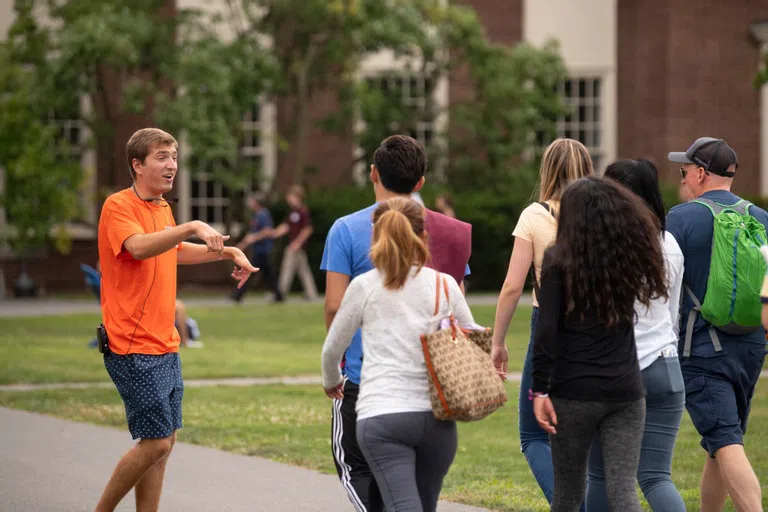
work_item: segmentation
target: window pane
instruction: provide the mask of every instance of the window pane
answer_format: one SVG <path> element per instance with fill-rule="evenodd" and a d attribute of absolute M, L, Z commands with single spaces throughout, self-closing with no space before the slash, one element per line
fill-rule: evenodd
<path fill-rule="evenodd" d="M 423 92 L 419 86 L 419 81 L 416 76 L 412 76 L 409 81 L 409 94 L 411 98 L 417 98 L 422 96 Z"/>
<path fill-rule="evenodd" d="M 205 210 L 206 210 L 206 218 L 205 222 L 210 223 L 216 222 L 215 221 L 215 207 L 213 206 L 207 206 Z"/>
<path fill-rule="evenodd" d="M 578 110 L 578 121 L 581 122 L 588 122 L 589 120 L 587 117 L 587 107 L 584 105 L 579 105 Z"/>

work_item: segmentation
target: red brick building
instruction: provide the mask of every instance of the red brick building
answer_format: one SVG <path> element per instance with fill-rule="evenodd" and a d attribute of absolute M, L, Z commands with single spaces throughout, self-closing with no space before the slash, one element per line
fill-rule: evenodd
<path fill-rule="evenodd" d="M 752 85 L 761 60 L 761 48 L 768 48 L 768 7 L 766 0 L 644 0 L 459 0 L 475 8 L 492 41 L 511 45 L 523 41 L 540 44 L 550 38 L 559 39 L 569 78 L 560 90 L 574 108 L 572 115 L 558 121 L 558 134 L 582 140 L 590 149 L 599 168 L 615 158 L 649 157 L 657 163 L 665 181 L 677 181 L 677 168 L 666 161 L 666 152 L 685 150 L 694 139 L 703 135 L 725 138 L 738 153 L 741 166 L 733 187 L 736 193 L 768 195 L 768 85 L 759 90 Z M 242 146 L 243 154 L 262 161 L 266 177 L 287 176 L 293 163 L 291 152 L 279 153 L 271 133 L 290 118 L 291 113 L 281 104 L 261 104 L 243 117 L 243 129 L 254 133 Z M 29 270 L 42 286 L 50 290 L 83 287 L 78 264 L 96 262 L 94 230 L 82 226 L 75 230 L 76 238 L 72 253 L 66 256 L 49 255 L 32 263 Z M 195 218 L 216 224 L 221 222 L 228 200 L 219 186 L 207 181 L 204 173 L 191 178 L 187 162 L 181 162 L 176 192 L 181 199 L 174 212 L 179 223 Z M 326 134 L 313 124 L 310 130 L 309 159 L 319 171 L 308 178 L 313 184 L 354 180 L 349 165 L 355 150 L 353 141 Z M 417 101 L 424 84 L 408 76 L 403 66 L 385 54 L 365 60 L 361 75 L 381 77 Z M 126 186 L 129 182 L 128 174 L 120 169 L 102 169 L 104 159 L 88 150 L 80 156 L 89 178 L 87 199 L 92 223 L 98 218 L 96 193 L 106 172 L 115 172 Z M 440 82 L 436 88 L 437 102 L 443 106 L 472 94 L 470 87 L 458 72 Z M 181 282 L 227 282 L 227 264 L 180 272 Z M 147 119 L 127 115 L 116 128 L 121 139 L 115 150 L 117 155 L 133 130 L 147 125 Z M 434 133 L 451 121 L 444 117 L 422 125 L 416 134 L 428 143 Z M 329 95 L 321 95 L 313 101 L 313 114 L 317 120 L 336 107 Z M 12 0 L 0 0 L 0 36 L 8 31 Z M 4 260 L 6 287 L 10 289 L 20 269 L 17 260 Z M 73 136 L 82 137 L 86 134 L 76 119 L 59 121 Z M 203 0 L 176 0 L 178 8 L 204 5 Z"/>

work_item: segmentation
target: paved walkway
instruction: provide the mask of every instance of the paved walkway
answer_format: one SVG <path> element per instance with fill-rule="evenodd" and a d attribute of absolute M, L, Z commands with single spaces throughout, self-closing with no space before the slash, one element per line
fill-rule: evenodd
<path fill-rule="evenodd" d="M 0 299 L 0 318 L 80 314 L 97 314 L 101 311 L 99 305 L 95 300 L 77 299 L 70 300 L 62 299 Z M 184 298 L 185 305 L 191 308 L 215 308 L 253 306 L 257 305 L 272 306 L 267 300 L 257 293 L 252 296 L 248 297 L 239 305 L 234 304 L 230 299 L 224 296 L 218 297 Z M 469 305 L 495 305 L 497 301 L 497 294 L 469 294 L 468 299 Z M 287 303 L 300 304 L 308 304 L 308 302 L 300 298 L 289 298 Z M 521 298 L 521 304 L 531 304 L 530 294 Z"/>
<path fill-rule="evenodd" d="M 116 462 L 133 444 L 127 431 L 62 420 L 37 414 L 0 408 L 0 423 L 3 433 L 0 437 L 0 500 L 3 512 L 59 512 L 92 510 Z M 168 464 L 160 510 L 168 511 L 201 512 L 220 511 L 296 511 L 321 512 L 352 511 L 352 507 L 336 477 L 256 457 L 244 456 L 184 443 L 177 443 Z M 479 512 L 484 509 L 444 502 L 437 508 L 441 512 Z M 123 501 L 118 511 L 136 510 L 132 492 Z"/>

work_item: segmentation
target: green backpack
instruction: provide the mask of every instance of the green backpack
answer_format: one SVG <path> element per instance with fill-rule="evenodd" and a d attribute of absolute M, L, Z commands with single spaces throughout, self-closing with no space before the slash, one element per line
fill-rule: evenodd
<path fill-rule="evenodd" d="M 689 314 L 683 356 L 689 358 L 694 324 L 697 312 L 710 324 L 709 332 L 716 351 L 722 350 L 714 328 L 729 334 L 744 334 L 756 331 L 761 326 L 761 311 L 760 290 L 767 265 L 758 248 L 768 240 L 765 227 L 748 213 L 751 203 L 742 199 L 734 205 L 726 206 L 704 198 L 692 201 L 706 206 L 712 213 L 714 218 L 713 240 L 707 290 L 702 305 L 686 284 L 685 288 L 695 305 Z"/>

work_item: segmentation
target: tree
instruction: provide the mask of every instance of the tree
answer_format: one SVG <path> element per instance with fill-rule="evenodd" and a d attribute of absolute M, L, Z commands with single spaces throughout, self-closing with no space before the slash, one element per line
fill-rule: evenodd
<path fill-rule="evenodd" d="M 414 53 L 418 57 L 408 73 L 427 84 L 425 95 L 427 100 L 424 106 L 408 106 L 400 94 L 364 84 L 359 88 L 358 98 L 366 128 L 357 136 L 364 157 L 368 162 L 380 141 L 394 129 L 407 133 L 416 131 L 417 124 L 444 114 L 450 119 L 448 131 L 436 134 L 436 139 L 444 141 L 448 145 L 433 144 L 430 156 L 434 162 L 449 157 L 443 173 L 450 186 L 458 190 L 488 187 L 489 182 L 494 184 L 493 190 L 503 190 L 505 186 L 528 185 L 536 168 L 536 141 L 541 135 L 554 136 L 555 120 L 566 110 L 556 91 L 558 83 L 565 79 L 566 71 L 555 42 L 550 42 L 540 49 L 524 43 L 511 47 L 490 43 L 476 14 L 471 8 L 427 0 L 416 3 L 419 7 L 421 34 L 410 39 L 419 45 Z M 434 92 L 440 78 L 452 73 L 463 74 L 471 85 L 471 95 L 446 107 L 435 105 Z"/>
<path fill-rule="evenodd" d="M 434 0 L 231 0 L 222 10 L 197 17 L 195 30 L 179 30 L 182 59 L 175 73 L 181 89 L 175 107 L 166 110 L 173 119 L 181 120 L 198 168 L 204 168 L 231 191 L 243 187 L 249 174 L 238 159 L 240 116 L 253 96 L 278 102 L 289 122 L 278 126 L 277 141 L 281 150 L 293 153 L 290 181 L 302 184 L 307 168 L 309 128 L 315 120 L 311 118 L 311 106 L 320 93 L 335 97 L 338 109 L 319 123 L 327 131 L 355 140 L 363 150 L 360 159 L 368 160 L 380 141 L 394 131 L 412 132 L 419 123 L 447 113 L 453 125 L 464 128 L 435 135 L 446 144 L 436 144 L 431 149 L 432 160 L 442 160 L 449 148 L 452 156 L 444 174 L 452 183 L 479 186 L 478 173 L 505 182 L 523 174 L 510 171 L 525 166 L 521 154 L 533 145 L 537 132 L 553 132 L 555 118 L 563 109 L 556 93 L 556 83 L 564 77 L 564 67 L 554 45 L 540 50 L 523 44 L 515 49 L 489 43 L 480 21 L 472 9 Z M 413 107 L 396 91 L 380 89 L 374 81 L 361 80 L 359 71 L 362 60 L 385 49 L 409 64 L 408 74 L 420 77 L 427 86 L 425 106 Z M 440 79 L 455 69 L 467 72 L 476 92 L 470 99 L 447 108 L 435 104 L 433 92 Z M 233 34 L 233 41 L 222 41 L 215 34 Z M 359 119 L 365 121 L 362 130 L 357 129 Z"/>
<path fill-rule="evenodd" d="M 175 133 L 183 134 L 191 152 L 188 156 L 192 172 L 207 170 L 215 181 L 222 184 L 233 199 L 225 220 L 227 233 L 231 231 L 232 224 L 245 219 L 242 197 L 245 190 L 255 188 L 261 177 L 261 166 L 239 149 L 245 135 L 242 126 L 244 113 L 258 110 L 268 84 L 275 75 L 277 67 L 270 54 L 262 48 L 261 43 L 236 30 L 229 41 L 218 37 L 216 29 L 221 23 L 237 27 L 236 20 L 222 13 L 209 17 L 198 11 L 186 11 L 185 22 L 178 27 L 177 40 L 179 56 L 171 73 L 180 89 L 172 94 L 158 93 L 156 103 L 164 106 L 156 112 L 156 118 Z"/>
<path fill-rule="evenodd" d="M 77 98 L 85 97 L 92 107 L 90 113 L 83 113 L 83 119 L 90 131 L 97 151 L 103 187 L 113 189 L 127 180 L 127 170 L 122 160 L 118 158 L 124 150 L 122 140 L 118 141 L 115 127 L 138 118 L 150 119 L 155 106 L 153 102 L 155 91 L 174 89 L 170 74 L 178 57 L 178 49 L 174 40 L 177 26 L 185 20 L 184 16 L 175 16 L 174 2 L 167 0 L 80 0 L 74 3 L 63 0 L 34 1 L 40 14 L 52 21 L 49 31 L 48 61 L 51 71 L 50 80 L 45 83 L 46 92 L 55 101 L 66 100 L 73 95 Z"/>
<path fill-rule="evenodd" d="M 57 137 L 57 129 L 50 121 L 50 115 L 57 105 L 43 85 L 51 79 L 47 58 L 48 32 L 37 24 L 32 13 L 32 2 L 17 2 L 15 6 L 16 20 L 9 33 L 7 41 L 0 45 L 0 166 L 4 171 L 4 186 L 0 201 L 0 206 L 5 210 L 7 229 L 2 237 L 18 255 L 24 258 L 34 249 L 44 246 L 53 231 L 57 248 L 62 252 L 68 251 L 70 240 L 62 226 L 78 214 L 78 191 L 82 178 L 79 166 L 61 156 L 67 154 L 66 141 Z"/>

